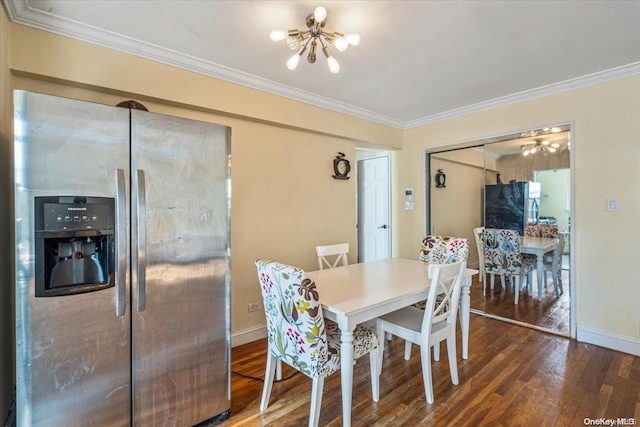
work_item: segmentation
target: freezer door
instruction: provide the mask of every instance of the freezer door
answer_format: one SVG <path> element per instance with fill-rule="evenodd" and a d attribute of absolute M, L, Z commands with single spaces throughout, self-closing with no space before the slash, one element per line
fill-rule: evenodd
<path fill-rule="evenodd" d="M 528 194 L 527 183 L 523 182 L 515 182 L 515 183 L 492 185 L 485 185 L 485 227 L 489 228 L 508 229 L 515 230 L 522 235 L 524 234 L 524 228 L 527 223 L 528 205 Z"/>
<path fill-rule="evenodd" d="M 229 376 L 230 364 L 230 300 L 228 246 L 229 238 L 229 129 L 223 126 L 132 110 L 132 243 L 134 250 L 132 277 L 133 318 L 134 426 L 169 425 L 192 426 L 210 419 L 230 410 Z"/>
<path fill-rule="evenodd" d="M 121 169 L 121 180 L 127 177 L 129 165 L 129 111 L 119 108 L 15 90 L 14 94 L 15 116 L 15 255 L 17 426 L 130 426 L 130 331 L 129 310 L 118 315 L 116 308 L 117 294 L 125 298 L 128 292 L 126 280 L 106 289 L 81 294 L 47 297 L 35 297 L 35 263 L 34 206 L 35 196 L 75 196 L 116 198 L 116 170 Z M 126 210 L 118 222 L 119 242 L 127 242 Z M 126 254 L 120 254 L 120 270 L 126 269 Z M 121 189 L 129 184 L 121 182 Z M 127 301 L 120 301 L 123 308 Z"/>

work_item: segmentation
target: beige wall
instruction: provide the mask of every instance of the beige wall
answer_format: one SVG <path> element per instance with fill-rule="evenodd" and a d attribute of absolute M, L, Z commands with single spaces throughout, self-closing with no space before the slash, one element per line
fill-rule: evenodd
<path fill-rule="evenodd" d="M 572 143 L 575 213 L 572 219 L 573 242 L 572 261 L 575 267 L 575 299 L 577 311 L 578 336 L 606 336 L 618 339 L 638 351 L 640 334 L 640 287 L 635 279 L 635 265 L 640 257 L 640 246 L 635 243 L 639 234 L 640 198 L 636 183 L 640 182 L 640 145 L 637 140 L 638 119 L 640 115 L 640 74 L 619 79 L 432 124 L 405 132 L 405 148 L 394 153 L 394 177 L 396 193 L 406 185 L 415 185 L 417 194 L 424 193 L 423 175 L 424 149 L 430 147 L 437 147 L 462 141 L 513 133 L 552 124 L 573 122 L 575 126 Z M 415 237 L 424 233 L 423 223 L 424 209 L 418 204 L 414 212 L 395 211 L 399 231 L 396 256 L 413 257 Z M 605 212 L 605 199 L 616 196 L 620 201 L 620 213 Z"/>
<path fill-rule="evenodd" d="M 468 265 L 477 267 L 478 257 L 473 229 L 482 225 L 484 177 L 485 176 L 483 155 L 481 151 L 468 149 L 447 153 L 435 154 L 431 156 L 431 173 L 432 177 L 431 194 L 431 234 L 468 238 L 469 250 Z M 436 188 L 434 177 L 439 168 L 446 172 L 446 188 Z M 455 158 L 454 162 L 447 158 Z"/>
<path fill-rule="evenodd" d="M 270 258 L 312 269 L 316 269 L 315 245 L 343 241 L 351 243 L 350 262 L 356 262 L 356 180 L 340 181 L 331 178 L 333 157 L 341 150 L 355 164 L 355 146 L 361 142 L 397 146 L 402 144 L 402 131 L 353 117 L 239 86 L 99 47 L 11 23 L 11 87 L 41 92 L 113 105 L 125 99 L 137 99 L 152 111 L 224 124 L 232 127 L 232 331 L 236 332 L 258 327 L 265 323 L 262 311 L 249 314 L 247 308 L 250 302 L 262 302 L 253 262 L 258 257 Z"/>
<path fill-rule="evenodd" d="M 12 123 L 13 114 L 10 93 L 9 59 L 10 49 L 10 24 L 3 10 L 0 10 L 0 190 L 0 259 L 0 422 L 4 422 L 13 396 L 14 379 L 13 366 L 14 355 L 13 350 L 13 286 L 12 263 L 13 250 L 12 225 L 12 161 L 13 156 L 12 143 Z"/>
<path fill-rule="evenodd" d="M 539 212 L 540 216 L 552 216 L 556 218 L 559 231 L 569 230 L 570 207 L 567 202 L 570 200 L 570 169 L 557 169 L 555 170 L 549 170 L 538 173 L 536 181 L 541 183 L 541 191 L 540 208 Z"/>

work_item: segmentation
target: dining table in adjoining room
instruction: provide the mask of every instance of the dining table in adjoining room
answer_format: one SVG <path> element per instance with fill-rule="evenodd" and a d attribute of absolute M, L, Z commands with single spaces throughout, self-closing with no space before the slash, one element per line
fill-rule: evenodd
<path fill-rule="evenodd" d="M 541 237 L 525 236 L 520 237 L 520 252 L 523 254 L 535 255 L 536 259 L 536 271 L 538 290 L 538 301 L 542 301 L 542 292 L 544 285 L 544 264 L 543 262 L 545 253 L 562 249 L 558 247 L 561 241 L 557 238 Z"/>

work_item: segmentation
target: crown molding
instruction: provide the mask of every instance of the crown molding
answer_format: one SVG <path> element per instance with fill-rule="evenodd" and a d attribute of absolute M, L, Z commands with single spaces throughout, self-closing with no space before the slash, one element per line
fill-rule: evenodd
<path fill-rule="evenodd" d="M 54 15 L 44 11 L 30 7 L 26 0 L 3 0 L 10 18 L 12 22 L 90 43 L 183 69 L 298 101 L 399 129 L 404 129 L 404 122 L 361 108 L 259 77 L 152 44 L 111 32 L 73 20 Z"/>
<path fill-rule="evenodd" d="M 502 97 L 405 122 L 358 107 L 272 81 L 178 52 L 55 15 L 29 6 L 27 0 L 2 0 L 12 22 L 101 46 L 229 82 L 363 119 L 402 130 L 406 130 L 487 110 L 502 107 L 515 103 L 629 76 L 640 73 L 640 61 L 611 69 L 524 91 Z"/>
<path fill-rule="evenodd" d="M 506 96 L 433 115 L 410 121 L 405 123 L 405 130 L 427 125 L 433 123 L 504 106 L 532 99 L 555 94 L 616 79 L 626 77 L 640 73 L 640 62 L 633 63 L 579 77 L 556 83 L 512 94 Z"/>

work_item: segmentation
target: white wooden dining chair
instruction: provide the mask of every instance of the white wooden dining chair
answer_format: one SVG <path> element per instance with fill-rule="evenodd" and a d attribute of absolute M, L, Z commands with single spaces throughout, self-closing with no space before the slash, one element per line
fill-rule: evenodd
<path fill-rule="evenodd" d="M 556 248 L 552 252 L 544 254 L 543 260 L 544 282 L 546 289 L 547 279 L 547 273 L 551 273 L 556 295 L 559 296 L 563 294 L 562 275 L 562 259 L 564 244 L 565 243 L 564 234 L 561 233 L 557 236 L 559 243 Z"/>
<path fill-rule="evenodd" d="M 318 260 L 319 269 L 321 270 L 326 267 L 331 268 L 335 268 L 340 264 L 344 266 L 348 265 L 347 255 L 349 251 L 349 243 L 339 243 L 341 244 L 324 245 L 315 247 Z M 335 258 L 330 258 L 335 256 Z"/>
<path fill-rule="evenodd" d="M 463 260 L 467 261 L 469 253 L 469 244 L 467 238 L 432 235 L 427 235 L 423 240 L 420 249 L 419 256 L 419 260 L 432 264 L 448 264 Z M 412 349 L 412 341 L 405 341 L 405 360 L 409 360 Z M 439 342 L 434 347 L 434 360 L 439 361 Z M 422 301 L 413 305 L 413 306 L 424 310 L 427 301 Z M 391 334 L 387 334 L 387 340 L 391 340 Z"/>
<path fill-rule="evenodd" d="M 431 347 L 446 340 L 451 380 L 454 385 L 458 384 L 457 358 L 456 347 L 456 317 L 461 290 L 463 276 L 466 266 L 466 259 L 450 264 L 429 264 L 428 269 L 428 276 L 431 280 L 427 302 L 424 310 L 411 306 L 387 314 L 377 319 L 378 336 L 382 337 L 386 333 L 390 333 L 412 343 L 420 345 L 420 351 L 424 385 L 427 402 L 434 403 L 434 397 L 431 370 Z M 379 364 L 381 370 L 383 357 L 383 345 L 381 342 Z"/>
<path fill-rule="evenodd" d="M 311 405 L 309 413 L 309 427 L 317 427 L 321 408 L 324 380 L 340 368 L 341 335 L 339 327 L 333 322 L 324 319 L 319 293 L 313 280 L 300 268 L 266 260 L 257 260 L 255 263 L 262 294 L 267 327 L 268 350 L 265 376 L 260 411 L 264 411 L 268 407 L 276 368 L 276 361 L 284 362 L 312 379 Z M 353 332 L 353 359 L 369 354 L 372 393 L 373 401 L 379 401 L 379 346 L 375 328 L 357 325 Z"/>
<path fill-rule="evenodd" d="M 483 284 L 485 276 L 484 260 L 483 237 L 484 231 L 484 227 L 475 227 L 474 230 L 474 234 L 478 256 L 479 264 L 479 282 Z M 484 294 L 484 285 L 483 287 L 483 296 Z"/>

